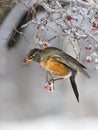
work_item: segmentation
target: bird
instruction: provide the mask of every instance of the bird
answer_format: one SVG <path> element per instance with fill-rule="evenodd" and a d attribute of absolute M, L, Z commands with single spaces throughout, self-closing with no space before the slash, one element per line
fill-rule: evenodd
<path fill-rule="evenodd" d="M 79 62 L 74 58 L 66 53 L 62 50 L 58 48 L 54 47 L 47 47 L 43 49 L 37 48 L 35 48 L 31 49 L 24 59 L 25 64 L 26 63 L 31 62 L 33 61 L 38 63 L 49 72 L 53 75 L 65 78 L 69 78 L 71 83 L 72 88 L 78 102 L 79 102 L 79 94 L 75 80 L 76 75 L 78 71 L 82 73 L 82 74 L 88 78 L 90 78 L 90 75 L 84 70 L 87 69 L 84 65 Z"/>

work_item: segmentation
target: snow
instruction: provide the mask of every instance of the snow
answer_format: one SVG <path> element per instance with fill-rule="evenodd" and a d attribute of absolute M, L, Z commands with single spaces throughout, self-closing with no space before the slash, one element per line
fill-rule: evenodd
<path fill-rule="evenodd" d="M 91 118 L 75 119 L 68 119 L 60 117 L 51 117 L 53 116 L 49 117 L 48 116 L 46 117 L 41 118 L 34 120 L 30 121 L 18 122 L 4 122 L 0 123 L 0 130 L 98 130 L 98 119 L 96 118 Z"/>

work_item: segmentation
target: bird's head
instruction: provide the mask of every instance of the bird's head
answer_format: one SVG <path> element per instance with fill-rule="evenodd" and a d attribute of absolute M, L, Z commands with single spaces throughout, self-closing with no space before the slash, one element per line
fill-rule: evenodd
<path fill-rule="evenodd" d="M 40 62 L 41 56 L 41 54 L 42 50 L 37 48 L 35 48 L 31 50 L 30 51 L 25 58 L 24 61 L 26 63 L 34 61 L 36 62 Z"/>

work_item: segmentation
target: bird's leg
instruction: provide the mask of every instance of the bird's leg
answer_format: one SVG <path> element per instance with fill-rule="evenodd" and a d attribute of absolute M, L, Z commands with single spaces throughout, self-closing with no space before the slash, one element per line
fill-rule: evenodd
<path fill-rule="evenodd" d="M 54 88 L 54 82 L 58 80 L 62 80 L 64 78 L 58 78 L 54 79 L 51 73 L 47 71 L 46 76 L 46 83 L 44 84 L 44 88 L 48 90 L 53 92 Z M 49 76 L 50 76 L 50 77 L 49 78 Z"/>
<path fill-rule="evenodd" d="M 65 78 L 55 78 L 57 79 L 53 79 L 53 81 L 61 80 Z"/>
<path fill-rule="evenodd" d="M 52 83 L 51 82 L 53 83 L 58 80 L 62 80 L 64 78 L 58 78 L 54 79 L 53 76 L 49 81 L 48 79 L 48 83 Z"/>
<path fill-rule="evenodd" d="M 47 82 L 53 79 L 53 78 L 52 74 L 48 71 L 46 73 L 46 82 Z"/>
<path fill-rule="evenodd" d="M 46 81 L 48 81 L 48 70 L 46 73 Z"/>
<path fill-rule="evenodd" d="M 49 81 L 44 84 L 44 88 L 48 90 L 53 92 L 54 88 L 54 83 L 51 79 L 51 81 Z"/>
<path fill-rule="evenodd" d="M 54 88 L 54 81 L 53 77 L 51 73 L 47 71 L 46 76 L 46 83 L 44 84 L 44 88 L 48 90 L 53 92 Z M 50 75 L 50 80 L 49 78 Z"/>
<path fill-rule="evenodd" d="M 53 92 L 54 88 L 54 83 L 55 81 L 63 79 L 64 78 L 57 78 L 55 79 L 52 77 L 45 83 L 44 88 L 46 89 Z"/>
<path fill-rule="evenodd" d="M 48 80 L 50 79 L 54 79 L 53 78 L 52 74 L 48 71 L 46 73 L 46 82 L 50 81 Z M 51 78 L 49 78 L 49 77 L 50 77 Z"/>
<path fill-rule="evenodd" d="M 65 79 L 63 78 L 58 78 L 54 79 L 52 75 L 49 71 L 47 71 L 46 76 L 46 81 L 48 82 L 52 82 L 50 81 L 54 82 L 55 81 Z M 50 75 L 50 79 L 49 77 Z"/>

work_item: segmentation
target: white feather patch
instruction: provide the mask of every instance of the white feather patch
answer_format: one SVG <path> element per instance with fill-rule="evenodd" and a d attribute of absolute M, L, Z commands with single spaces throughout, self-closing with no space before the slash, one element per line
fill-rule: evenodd
<path fill-rule="evenodd" d="M 70 70 L 69 72 L 65 77 L 64 75 L 64 79 L 68 78 L 72 76 L 72 72 Z"/>

